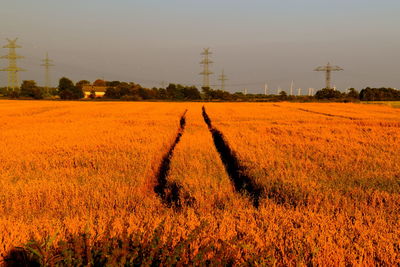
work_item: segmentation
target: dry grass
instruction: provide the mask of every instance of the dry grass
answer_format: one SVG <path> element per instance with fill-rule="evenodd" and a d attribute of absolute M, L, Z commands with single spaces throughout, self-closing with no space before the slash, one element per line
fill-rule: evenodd
<path fill-rule="evenodd" d="M 400 111 L 383 106 L 344 104 L 206 104 L 208 115 L 234 152 L 247 175 L 263 188 L 263 198 L 258 209 L 253 206 L 250 197 L 244 192 L 237 192 L 226 171 L 201 114 L 201 104 L 153 103 L 93 103 L 0 101 L 0 167 L 0 253 L 4 257 L 11 248 L 25 243 L 31 239 L 40 240 L 58 233 L 54 247 L 63 239 L 73 243 L 79 234 L 87 233 L 89 246 L 94 247 L 114 238 L 127 241 L 137 238 L 143 254 L 158 249 L 156 256 L 149 256 L 167 264 L 171 253 L 179 254 L 177 263 L 235 263 L 291 265 L 299 264 L 342 265 L 371 265 L 380 264 L 395 265 L 400 263 L 400 157 L 398 151 L 400 144 Z M 168 208 L 154 191 L 159 165 L 174 141 L 179 127 L 179 118 L 187 108 L 185 131 L 173 152 L 167 179 L 178 186 L 181 209 Z M 160 245 L 152 246 L 155 235 Z"/>
<path fill-rule="evenodd" d="M 336 104 L 294 104 L 284 103 L 277 105 L 253 105 L 249 104 L 220 106 L 216 105 L 209 105 L 209 113 L 214 123 L 225 135 L 227 140 L 251 176 L 264 187 L 269 200 L 288 209 L 293 209 L 303 214 L 303 222 L 297 230 L 304 233 L 305 227 L 310 227 L 307 232 L 311 236 L 317 233 L 311 245 L 318 250 L 317 259 L 320 264 L 328 259 L 333 260 L 332 264 L 346 263 L 363 264 L 380 261 L 393 264 L 400 261 L 399 241 L 400 171 L 400 157 L 398 150 L 400 143 L 400 111 L 385 107 Z M 301 111 L 299 109 L 312 110 L 320 113 Z M 323 223 L 316 223 L 318 218 L 322 219 Z M 294 229 L 281 229 L 287 231 Z"/>

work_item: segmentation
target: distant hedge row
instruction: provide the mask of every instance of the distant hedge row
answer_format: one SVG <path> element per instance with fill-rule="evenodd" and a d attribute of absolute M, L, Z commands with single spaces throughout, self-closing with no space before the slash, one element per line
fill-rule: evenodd
<path fill-rule="evenodd" d="M 279 95 L 249 94 L 244 94 L 241 92 L 231 93 L 227 91 L 208 88 L 202 88 L 201 91 L 194 86 L 186 86 L 178 84 L 170 84 L 165 88 L 155 88 L 149 89 L 143 87 L 139 84 L 116 81 L 108 81 L 98 80 L 93 83 L 94 86 L 101 86 L 107 88 L 103 98 L 108 99 L 115 99 L 136 101 L 147 100 L 188 101 L 200 101 L 202 100 L 211 101 L 295 101 L 310 102 L 318 100 L 325 101 L 348 102 L 357 101 L 400 101 L 400 90 L 389 88 L 373 88 L 367 87 L 359 92 L 352 87 L 345 92 L 325 88 L 318 91 L 312 96 L 296 96 L 288 95 L 285 91 L 281 91 Z M 84 85 L 91 83 L 85 80 L 80 81 L 75 84 L 69 79 L 64 77 L 60 79 L 58 88 L 45 88 L 37 86 L 35 81 L 23 81 L 20 90 L 8 90 L 5 88 L 0 88 L 0 94 L 12 98 L 27 97 L 33 99 L 51 98 L 58 97 L 61 99 L 80 99 L 84 97 L 82 89 Z M 92 98 L 98 98 L 93 94 Z"/>
<path fill-rule="evenodd" d="M 370 88 L 368 87 L 362 90 L 361 90 L 359 98 L 363 101 L 400 101 L 400 90 L 398 90 L 391 88 Z"/>

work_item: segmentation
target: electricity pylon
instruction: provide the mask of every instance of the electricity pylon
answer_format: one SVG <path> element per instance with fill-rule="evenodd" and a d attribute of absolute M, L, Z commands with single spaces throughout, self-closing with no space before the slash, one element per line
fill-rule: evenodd
<path fill-rule="evenodd" d="M 225 82 L 228 80 L 226 75 L 224 74 L 224 70 L 223 69 L 221 75 L 220 75 L 218 80 L 221 82 L 221 90 L 225 90 Z"/>
<path fill-rule="evenodd" d="M 1 57 L 3 59 L 8 59 L 9 63 L 8 67 L 0 70 L 8 72 L 8 82 L 7 89 L 17 90 L 19 86 L 18 76 L 18 72 L 22 71 L 26 71 L 24 69 L 17 67 L 17 59 L 19 59 L 23 58 L 22 56 L 18 55 L 17 56 L 16 50 L 17 48 L 21 48 L 22 47 L 16 44 L 18 38 L 17 38 L 13 40 L 7 39 L 8 43 L 9 42 L 7 45 L 3 46 L 3 48 L 8 48 L 10 52 L 6 55 Z"/>
<path fill-rule="evenodd" d="M 209 66 L 213 63 L 209 58 L 212 53 L 210 50 L 210 48 L 205 48 L 201 54 L 202 55 L 204 56 L 203 60 L 199 63 L 202 65 L 203 65 L 203 72 L 202 72 L 199 74 L 203 76 L 203 88 L 210 88 L 210 82 L 209 78 L 213 73 L 210 71 Z"/>
<path fill-rule="evenodd" d="M 301 93 L 302 89 L 300 88 L 298 88 L 298 96 L 301 96 Z"/>
<path fill-rule="evenodd" d="M 308 95 L 311 96 L 314 94 L 314 89 L 313 88 L 309 88 L 308 91 Z"/>
<path fill-rule="evenodd" d="M 337 66 L 333 66 L 329 63 L 325 66 L 321 66 L 315 69 L 315 71 L 324 71 L 326 74 L 326 89 L 332 89 L 331 86 L 331 75 L 332 71 L 342 71 L 343 69 L 341 67 Z"/>
<path fill-rule="evenodd" d="M 269 94 L 269 90 L 268 85 L 269 84 L 265 83 L 264 92 L 265 95 L 268 95 Z"/>
<path fill-rule="evenodd" d="M 48 92 L 48 91 L 51 86 L 50 69 L 50 67 L 55 66 L 52 63 L 53 60 L 49 59 L 48 54 L 49 53 L 46 53 L 46 57 L 43 61 L 43 64 L 41 64 L 45 69 L 45 91 Z"/>

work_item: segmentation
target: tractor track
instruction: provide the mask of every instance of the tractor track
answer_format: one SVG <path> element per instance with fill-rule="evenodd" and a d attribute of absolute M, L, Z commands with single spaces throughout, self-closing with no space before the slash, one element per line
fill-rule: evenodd
<path fill-rule="evenodd" d="M 177 145 L 180 141 L 185 129 L 186 123 L 186 117 L 187 111 L 186 109 L 180 118 L 180 125 L 175 139 L 167 153 L 163 157 L 156 176 L 156 180 L 157 184 L 154 188 L 154 191 L 162 200 L 168 207 L 173 207 L 178 209 L 182 208 L 181 197 L 182 186 L 175 182 L 169 182 L 167 178 L 169 173 L 171 162 L 173 155 L 174 150 Z"/>
<path fill-rule="evenodd" d="M 321 115 L 331 117 L 341 118 L 357 121 L 362 120 L 357 118 L 346 116 L 340 115 L 336 115 L 328 113 L 321 112 L 309 110 L 308 109 L 298 108 L 298 110 L 305 112 Z"/>
<path fill-rule="evenodd" d="M 218 152 L 228 174 L 233 184 L 236 191 L 243 194 L 250 196 L 252 203 L 254 207 L 258 208 L 260 204 L 260 200 L 265 193 L 263 187 L 259 185 L 250 177 L 245 173 L 247 173 L 246 169 L 240 162 L 235 153 L 230 147 L 222 133 L 212 125 L 212 122 L 206 111 L 205 107 L 203 105 L 202 109 L 202 113 L 205 123 L 206 123 L 213 138 L 214 144 Z"/>

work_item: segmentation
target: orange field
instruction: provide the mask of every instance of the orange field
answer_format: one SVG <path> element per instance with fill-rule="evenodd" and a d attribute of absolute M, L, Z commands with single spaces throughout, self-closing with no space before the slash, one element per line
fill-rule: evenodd
<path fill-rule="evenodd" d="M 183 103 L 0 101 L 0 260 L 15 261 L 16 246 L 44 265 L 93 265 L 97 263 L 112 265 L 265 265 L 291 266 L 304 265 L 345 266 L 400 265 L 400 110 L 386 106 L 353 104 L 245 103 Z"/>

